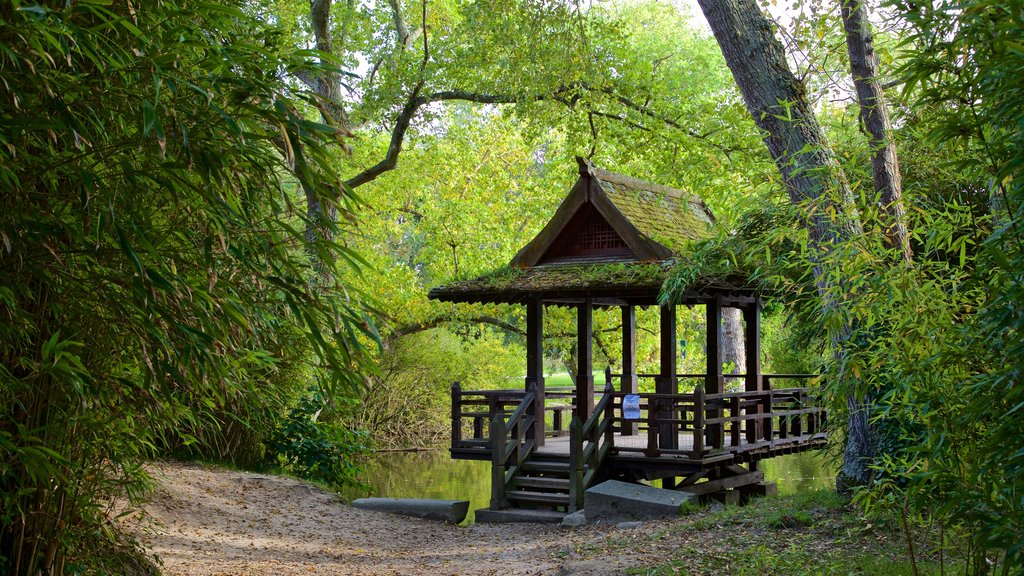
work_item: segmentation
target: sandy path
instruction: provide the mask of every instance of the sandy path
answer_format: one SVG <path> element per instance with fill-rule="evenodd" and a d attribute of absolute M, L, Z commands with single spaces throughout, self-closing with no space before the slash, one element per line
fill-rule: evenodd
<path fill-rule="evenodd" d="M 328 493 L 295 480 L 280 477 L 215 469 L 192 464 L 155 464 L 151 470 L 158 486 L 152 503 L 145 507 L 153 524 L 135 528 L 142 543 L 160 558 L 166 575 L 195 576 L 229 575 L 280 576 L 295 574 L 410 575 L 487 574 L 527 575 L 564 573 L 572 568 L 563 564 L 573 554 L 574 542 L 587 535 L 579 532 L 568 533 L 555 526 L 535 525 L 479 525 L 461 527 L 355 509 L 342 503 Z"/>

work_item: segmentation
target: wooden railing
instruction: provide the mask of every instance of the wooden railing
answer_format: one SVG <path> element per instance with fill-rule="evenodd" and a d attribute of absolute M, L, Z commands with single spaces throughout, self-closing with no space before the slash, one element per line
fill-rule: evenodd
<path fill-rule="evenodd" d="M 651 458 L 666 455 L 701 460 L 724 453 L 740 453 L 777 448 L 823 438 L 826 413 L 816 400 L 813 387 L 774 388 L 779 381 L 789 380 L 808 381 L 819 376 L 804 374 L 771 374 L 762 376 L 763 390 L 704 394 L 703 375 L 680 374 L 677 378 L 698 379 L 689 393 L 671 394 L 640 393 L 641 418 L 627 421 L 622 414 L 622 394 L 607 387 L 593 414 L 611 413 L 607 418 L 613 433 L 635 426 L 640 434 L 646 434 L 646 441 L 625 435 L 608 443 L 608 451 L 639 453 Z M 463 391 L 458 384 L 452 386 L 452 452 L 464 458 L 492 459 L 493 447 L 491 429 L 497 415 L 505 417 L 519 408 L 528 393 L 522 390 Z M 565 413 L 573 409 L 575 397 L 573 388 L 557 388 L 545 390 L 545 436 L 565 436 Z M 602 419 L 600 436 L 606 431 Z M 582 442 L 590 438 L 581 434 Z"/>
<path fill-rule="evenodd" d="M 451 389 L 451 401 L 452 449 L 464 454 L 478 453 L 480 459 L 489 459 L 491 447 L 489 426 L 495 416 L 499 414 L 507 415 L 520 405 L 527 392 L 523 390 L 487 390 L 465 391 L 456 382 Z M 568 434 L 568 425 L 574 403 L 574 388 L 547 388 L 544 395 L 545 418 L 550 422 L 545 426 L 546 436 L 551 437 L 564 436 Z"/>
<path fill-rule="evenodd" d="M 620 430 L 636 423 L 640 432 L 646 434 L 646 443 L 642 446 L 624 444 L 615 446 L 615 451 L 641 453 L 649 458 L 664 455 L 682 456 L 700 460 L 722 453 L 737 453 L 784 446 L 823 436 L 826 413 L 816 402 L 813 388 L 795 388 L 771 389 L 772 381 L 782 379 L 813 379 L 817 375 L 766 375 L 763 379 L 765 390 L 705 394 L 703 384 L 697 384 L 691 394 L 639 394 L 641 413 L 639 420 L 625 420 L 621 409 L 623 394 L 611 391 L 615 429 Z M 688 438 L 689 442 L 680 442 L 680 437 Z"/>
<path fill-rule="evenodd" d="M 593 483 L 596 476 L 600 471 L 604 460 L 614 445 L 613 414 L 614 403 L 611 384 L 607 383 L 604 394 L 587 420 L 581 423 L 580 419 L 574 416 L 570 424 L 570 494 L 569 511 L 573 512 L 583 507 L 585 490 Z"/>
<path fill-rule="evenodd" d="M 536 446 L 533 434 L 534 418 L 529 409 L 537 396 L 532 386 L 523 396 L 521 401 L 507 419 L 500 413 L 494 415 L 490 427 L 490 438 L 492 469 L 492 482 L 491 509 L 496 510 L 505 509 L 508 505 L 505 494 L 523 462 L 528 458 Z"/>

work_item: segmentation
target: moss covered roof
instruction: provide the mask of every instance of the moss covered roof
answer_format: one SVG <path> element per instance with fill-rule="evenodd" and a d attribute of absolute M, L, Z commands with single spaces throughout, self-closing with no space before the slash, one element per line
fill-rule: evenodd
<path fill-rule="evenodd" d="M 451 301 L 501 302 L 521 302 L 535 297 L 548 298 L 617 297 L 631 295 L 655 299 L 672 265 L 668 262 L 643 263 L 645 262 L 626 262 L 590 264 L 564 264 L 522 268 L 507 266 L 476 278 L 432 289 L 429 294 L 430 298 Z"/>
<path fill-rule="evenodd" d="M 688 242 L 709 236 L 715 218 L 701 198 L 673 188 L 646 182 L 596 168 L 585 160 L 579 158 L 580 178 L 542 231 L 514 257 L 508 265 L 482 276 L 432 289 L 428 296 L 433 299 L 468 302 L 521 302 L 534 299 L 553 301 L 586 298 L 609 301 L 621 299 L 654 304 L 675 258 Z M 591 208 L 612 227 L 629 248 L 628 256 L 582 256 L 550 258 L 546 256 L 579 212 Z"/>
<path fill-rule="evenodd" d="M 622 214 L 644 236 L 664 246 L 677 255 L 686 242 L 707 237 L 714 222 L 714 217 L 702 199 L 677 189 L 642 181 L 592 167 L 591 172 L 600 188 L 607 197 Z"/>

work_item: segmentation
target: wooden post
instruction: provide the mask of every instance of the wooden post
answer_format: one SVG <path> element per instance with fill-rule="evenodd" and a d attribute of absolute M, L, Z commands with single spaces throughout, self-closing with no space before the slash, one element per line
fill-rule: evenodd
<path fill-rule="evenodd" d="M 761 370 L 760 329 L 760 310 L 763 302 L 758 296 L 753 303 L 749 304 L 742 309 L 746 325 L 745 330 L 745 390 L 750 392 L 763 390 L 763 386 Z M 746 421 L 746 441 L 755 442 L 757 438 L 763 435 L 763 420 L 759 418 Z M 763 414 L 763 404 L 759 402 L 751 409 L 757 414 Z"/>
<path fill-rule="evenodd" d="M 532 386 L 535 391 L 535 400 L 531 411 L 535 418 L 534 429 L 531 434 L 537 447 L 543 446 L 545 441 L 545 386 L 543 372 L 544 353 L 543 346 L 543 303 L 538 300 L 532 300 L 527 305 L 526 321 L 527 325 L 527 371 L 525 381 L 525 389 L 530 390 Z"/>
<path fill-rule="evenodd" d="M 508 505 L 505 496 L 505 440 L 506 434 L 504 417 L 500 414 L 496 414 L 492 420 L 490 431 L 490 439 L 492 455 L 491 496 L 490 509 L 495 510 L 503 509 Z"/>
<path fill-rule="evenodd" d="M 739 397 L 732 397 L 730 400 L 730 417 L 734 419 L 731 424 L 730 429 L 730 445 L 733 447 L 738 447 L 741 442 L 741 427 L 744 421 L 740 420 L 741 412 L 741 401 Z"/>
<path fill-rule="evenodd" d="M 693 445 L 693 459 L 702 459 L 704 446 L 704 415 L 705 411 L 704 402 L 704 385 L 699 383 L 694 388 Z"/>
<path fill-rule="evenodd" d="M 743 308 L 743 313 L 746 324 L 745 336 L 746 340 L 745 345 L 746 352 L 745 357 L 745 390 L 750 391 L 757 391 L 762 389 L 762 383 L 760 351 L 760 315 L 761 301 L 758 297 L 754 303 L 750 304 Z"/>
<path fill-rule="evenodd" d="M 451 387 L 451 441 L 451 447 L 456 448 L 462 441 L 461 433 L 462 424 L 461 419 L 461 387 L 458 382 L 454 382 Z"/>
<path fill-rule="evenodd" d="M 635 307 L 631 306 L 621 306 L 622 324 L 622 374 L 620 382 L 620 393 L 625 394 L 638 394 L 638 379 L 636 368 L 636 320 Z M 622 436 L 636 435 L 638 431 L 638 425 L 636 421 L 623 421 L 621 431 Z"/>
<path fill-rule="evenodd" d="M 719 298 L 706 303 L 706 323 L 707 343 L 706 350 L 707 366 L 705 392 L 709 394 L 719 394 L 723 392 L 722 387 L 724 380 L 722 373 L 722 362 L 721 347 L 719 337 L 722 317 L 721 310 L 721 303 Z"/>
<path fill-rule="evenodd" d="M 581 422 L 585 422 L 589 417 L 593 409 L 594 399 L 593 362 L 593 341 L 592 302 L 588 299 L 584 303 L 577 305 L 577 347 L 578 357 L 576 387 L 576 413 Z"/>
<path fill-rule="evenodd" d="M 584 504 L 585 488 L 583 484 L 583 473 L 582 450 L 583 446 L 582 427 L 584 422 L 575 413 L 570 422 L 570 465 L 569 476 L 570 500 L 568 506 L 568 512 L 574 512 L 582 508 Z"/>
<path fill-rule="evenodd" d="M 604 419 L 608 420 L 609 424 L 606 429 L 604 440 L 610 448 L 614 446 L 614 427 L 611 423 L 614 416 L 614 400 L 610 399 L 606 404 Z M 610 381 L 606 385 L 605 394 L 608 395 L 615 393 L 613 387 Z"/>
<path fill-rule="evenodd" d="M 722 372 L 722 357 L 719 337 L 722 317 L 721 312 L 721 300 L 717 298 L 706 303 L 706 359 L 705 394 L 722 394 L 724 386 L 724 378 Z M 713 447 L 721 447 L 722 429 L 722 424 L 715 424 L 708 427 L 706 441 Z M 715 418 L 721 417 L 721 410 L 711 411 L 710 417 Z"/>
<path fill-rule="evenodd" d="M 669 395 L 678 394 L 676 339 L 676 313 L 675 306 L 669 305 L 660 307 L 660 374 L 656 382 L 656 393 Z M 659 422 L 663 419 L 672 419 L 672 404 L 670 400 L 659 399 L 652 402 L 656 407 L 653 411 L 659 423 L 659 447 L 666 449 L 678 449 L 678 434 L 677 425 L 670 422 Z"/>

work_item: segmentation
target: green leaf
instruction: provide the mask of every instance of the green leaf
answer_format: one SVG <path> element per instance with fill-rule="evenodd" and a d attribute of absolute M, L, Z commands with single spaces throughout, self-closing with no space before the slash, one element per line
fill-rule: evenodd
<path fill-rule="evenodd" d="M 128 258 L 136 273 L 141 277 L 144 273 L 143 267 L 140 260 L 125 236 L 119 225 L 115 229 L 115 234 L 118 242 L 122 250 Z"/>
<path fill-rule="evenodd" d="M 143 130 L 143 136 L 147 138 L 156 120 L 156 112 L 154 106 L 147 100 L 143 100 L 143 117 L 144 121 Z"/>

